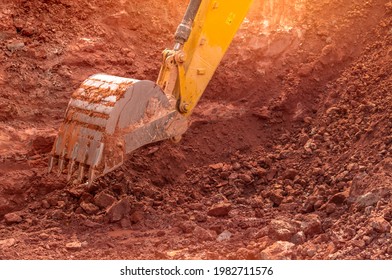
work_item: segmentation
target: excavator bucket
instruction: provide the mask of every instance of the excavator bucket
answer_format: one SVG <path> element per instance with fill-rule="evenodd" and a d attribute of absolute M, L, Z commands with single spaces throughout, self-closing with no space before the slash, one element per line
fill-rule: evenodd
<path fill-rule="evenodd" d="M 150 81 L 144 81 L 101 74 L 97 74 L 90 77 L 73 93 L 66 112 L 64 121 L 60 129 L 51 153 L 49 163 L 49 173 L 57 166 L 58 174 L 67 172 L 69 181 L 73 178 L 78 182 L 91 184 L 94 179 L 111 171 L 122 164 L 127 154 L 146 144 L 182 135 L 186 130 L 188 125 L 186 120 L 175 108 L 175 100 L 163 92 L 159 86 Z"/>

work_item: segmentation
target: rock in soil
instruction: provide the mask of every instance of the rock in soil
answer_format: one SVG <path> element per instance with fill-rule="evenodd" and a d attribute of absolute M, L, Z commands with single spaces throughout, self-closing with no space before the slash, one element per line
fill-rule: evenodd
<path fill-rule="evenodd" d="M 111 206 L 116 200 L 116 198 L 111 195 L 104 192 L 101 192 L 95 196 L 94 199 L 94 203 L 101 208 L 105 209 Z"/>
<path fill-rule="evenodd" d="M 391 229 L 391 224 L 386 220 L 382 217 L 378 217 L 370 220 L 370 223 L 372 227 L 376 232 L 383 233 L 389 233 Z"/>
<path fill-rule="evenodd" d="M 23 219 L 22 218 L 19 214 L 15 213 L 9 213 L 5 215 L 4 216 L 5 222 L 10 225 L 11 224 L 19 223 L 22 222 Z"/>
<path fill-rule="evenodd" d="M 349 191 L 347 190 L 348 191 L 340 192 L 332 196 L 328 202 L 329 203 L 333 203 L 337 205 L 341 205 L 342 204 L 346 201 L 349 196 Z"/>
<path fill-rule="evenodd" d="M 217 235 L 215 231 L 205 229 L 199 226 L 196 226 L 193 232 L 193 235 L 200 241 L 211 241 L 216 239 L 217 237 Z"/>
<path fill-rule="evenodd" d="M 278 241 L 273 244 L 265 249 L 260 253 L 260 259 L 265 260 L 287 260 L 291 259 L 292 255 L 293 249 L 296 246 L 293 243 L 285 241 Z"/>
<path fill-rule="evenodd" d="M 303 231 L 300 231 L 293 235 L 292 239 L 291 237 L 291 242 L 297 245 L 305 243 L 306 239 L 306 237 Z"/>
<path fill-rule="evenodd" d="M 299 227 L 297 224 L 288 222 L 281 220 L 272 220 L 269 225 L 268 228 L 268 235 L 271 239 L 279 241 L 290 241 L 295 234 L 299 231 Z"/>
<path fill-rule="evenodd" d="M 224 231 L 218 235 L 217 239 L 215 239 L 219 242 L 223 241 L 228 240 L 231 238 L 232 234 L 232 233 L 226 230 Z"/>
<path fill-rule="evenodd" d="M 91 203 L 85 202 L 81 202 L 81 204 L 80 205 L 83 210 L 88 214 L 93 215 L 91 214 L 96 214 L 99 210 L 99 208 L 95 205 Z"/>
<path fill-rule="evenodd" d="M 358 197 L 356 200 L 355 204 L 359 209 L 363 209 L 369 206 L 373 206 L 374 205 L 380 200 L 380 196 L 377 194 L 370 192 Z"/>
<path fill-rule="evenodd" d="M 76 251 L 81 249 L 82 247 L 82 243 L 78 241 L 74 241 L 74 242 L 67 243 L 65 247 L 66 247 L 67 250 L 72 251 Z"/>
<path fill-rule="evenodd" d="M 307 237 L 311 237 L 322 232 L 322 226 L 320 218 L 317 214 L 309 214 L 305 216 L 303 216 L 303 219 L 301 223 L 301 229 L 305 234 Z"/>
<path fill-rule="evenodd" d="M 231 210 L 232 209 L 232 205 L 230 203 L 222 202 L 223 203 L 219 203 L 212 206 L 207 213 L 210 216 L 220 217 L 227 216 Z"/>
<path fill-rule="evenodd" d="M 123 199 L 112 205 L 107 211 L 106 217 L 108 218 L 110 222 L 117 222 L 119 221 L 128 214 L 130 210 L 130 206 L 129 202 L 127 198 L 123 198 Z"/>
<path fill-rule="evenodd" d="M 0 240 L 0 248 L 5 248 L 10 247 L 16 244 L 16 240 L 13 238 L 9 238 L 11 239 Z"/>

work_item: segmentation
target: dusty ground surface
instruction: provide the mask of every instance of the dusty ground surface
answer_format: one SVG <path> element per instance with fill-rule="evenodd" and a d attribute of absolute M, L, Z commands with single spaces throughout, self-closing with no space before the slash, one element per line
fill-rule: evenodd
<path fill-rule="evenodd" d="M 186 1 L 174 0 L 119 1 L 77 0 L 0 0 L 0 259 L 390 259 L 392 255 L 391 225 L 392 217 L 392 95 L 392 2 L 388 0 L 295 0 L 256 1 L 253 7 L 191 119 L 191 127 L 179 144 L 164 142 L 148 146 L 134 153 L 121 168 L 100 179 L 90 188 L 67 185 L 65 178 L 46 173 L 48 156 L 71 94 L 86 77 L 99 72 L 141 79 L 156 79 L 163 49 L 172 46 L 172 35 L 186 7 Z"/>

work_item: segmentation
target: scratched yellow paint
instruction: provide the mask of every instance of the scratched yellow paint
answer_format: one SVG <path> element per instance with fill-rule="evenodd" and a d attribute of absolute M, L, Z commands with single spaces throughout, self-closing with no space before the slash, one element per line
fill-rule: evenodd
<path fill-rule="evenodd" d="M 176 90 L 180 92 L 181 99 L 181 103 L 187 105 L 188 110 L 184 115 L 189 115 L 199 100 L 223 57 L 247 13 L 253 0 L 206 0 L 201 3 L 199 11 L 196 17 L 190 38 L 185 44 L 183 50 L 186 54 L 187 59 L 179 73 L 179 79 Z"/>

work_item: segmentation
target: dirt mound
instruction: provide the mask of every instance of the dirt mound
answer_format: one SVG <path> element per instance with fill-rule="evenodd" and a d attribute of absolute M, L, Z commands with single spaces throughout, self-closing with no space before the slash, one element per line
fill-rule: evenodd
<path fill-rule="evenodd" d="M 156 80 L 163 49 L 172 45 L 172 35 L 186 7 L 184 1 L 103 1 L 33 0 L 0 1 L 0 83 L 2 90 L 0 100 L 0 259 L 334 259 L 390 259 L 392 252 L 391 234 L 392 206 L 390 202 L 392 183 L 391 139 L 392 39 L 392 2 L 384 0 L 365 1 L 256 1 L 191 119 L 191 126 L 179 145 L 166 142 L 150 145 L 134 153 L 122 167 L 100 179 L 90 187 L 67 184 L 64 177 L 46 174 L 48 154 L 72 92 L 89 75 L 100 72 L 141 79 Z"/>

